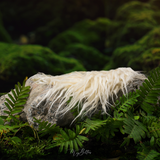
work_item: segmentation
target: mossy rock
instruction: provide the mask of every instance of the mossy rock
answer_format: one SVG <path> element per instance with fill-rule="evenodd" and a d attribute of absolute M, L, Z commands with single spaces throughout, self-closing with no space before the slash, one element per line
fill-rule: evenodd
<path fill-rule="evenodd" d="M 155 28 L 147 34 L 137 42 L 139 45 L 147 46 L 149 48 L 156 47 L 160 47 L 160 27 L 157 27 Z"/>
<path fill-rule="evenodd" d="M 104 68 L 106 70 L 113 69 L 111 68 L 124 67 L 129 67 L 127 66 L 131 67 L 136 70 L 137 69 L 141 69 L 142 66 L 137 66 L 137 65 L 133 63 L 131 65 L 131 61 L 138 57 L 144 52 L 146 48 L 142 47 L 141 45 L 135 44 L 133 45 L 127 45 L 122 47 L 118 47 L 113 53 L 112 57 L 110 61 Z"/>
<path fill-rule="evenodd" d="M 151 48 L 145 51 L 141 56 L 131 60 L 129 64 L 129 65 L 133 66 L 131 65 L 138 66 L 142 66 L 142 70 L 149 71 L 150 71 L 155 68 L 159 66 L 160 66 L 160 47 L 158 48 Z"/>
<path fill-rule="evenodd" d="M 66 31 L 65 31 L 61 33 L 50 41 L 48 47 L 49 45 L 49 49 L 50 47 L 53 51 L 58 52 L 62 51 L 64 48 L 65 47 L 70 44 L 75 43 L 84 43 L 83 40 L 83 36 L 77 32 L 76 31 L 68 30 Z"/>
<path fill-rule="evenodd" d="M 112 61 L 110 63 L 112 68 L 120 67 L 124 66 L 131 67 L 136 70 L 147 70 L 152 69 L 156 67 L 160 64 L 160 60 L 159 56 L 160 56 L 159 52 L 160 44 L 160 27 L 156 27 L 145 35 L 139 40 L 135 43 L 131 45 L 126 45 L 122 47 L 118 47 L 114 52 L 112 57 Z M 107 69 L 109 68 L 108 64 L 106 67 L 105 65 L 105 69 Z"/>
<path fill-rule="evenodd" d="M 50 41 L 48 46 L 54 51 L 58 53 L 62 51 L 68 45 L 76 43 L 79 43 L 90 46 L 94 46 L 96 48 L 100 50 L 104 50 L 101 48 L 104 48 L 104 42 L 108 31 L 108 34 L 111 34 L 110 29 L 111 31 L 113 25 L 109 19 L 105 18 L 100 18 L 94 21 L 90 20 L 87 19 L 77 23 L 74 26 L 67 30 L 61 33 L 55 37 Z"/>
<path fill-rule="evenodd" d="M 87 46 L 83 44 L 78 43 L 76 44 L 72 44 L 67 46 L 59 55 L 69 58 L 74 58 L 81 62 L 86 69 L 89 70 L 99 70 L 103 68 L 106 63 L 108 63 L 109 59 L 107 56 L 105 56 L 99 51 L 95 48 L 93 47 Z"/>
<path fill-rule="evenodd" d="M 10 36 L 6 30 L 3 25 L 1 12 L 0 14 L 0 42 L 4 42 L 11 43 L 12 41 L 12 40 Z"/>
<path fill-rule="evenodd" d="M 17 83 L 17 81 L 22 81 L 26 76 L 30 77 L 38 72 L 43 72 L 47 74 L 57 75 L 58 74 L 62 74 L 73 71 L 81 70 L 85 70 L 85 69 L 77 60 L 70 58 L 70 59 L 63 57 L 61 57 L 57 55 L 48 48 L 36 45 L 21 45 L 21 46 L 13 44 L 1 43 L 0 44 L 0 80 L 4 82 Z"/>
<path fill-rule="evenodd" d="M 153 6 L 152 5 L 148 3 L 144 3 L 137 1 L 132 1 L 127 3 L 126 3 L 120 7 L 119 8 L 116 15 L 116 20 L 120 20 L 124 21 L 125 20 L 127 22 L 137 23 L 138 22 L 148 22 L 148 23 L 156 25 L 157 23 L 155 19 L 156 15 L 157 17 L 157 11 L 159 10 L 155 10 Z"/>
<path fill-rule="evenodd" d="M 117 28 L 114 33 L 110 36 L 111 37 L 106 39 L 106 44 L 109 44 L 106 46 L 112 46 L 110 47 L 116 48 L 122 46 L 133 44 L 140 39 L 146 34 L 154 28 L 155 26 L 147 22 L 135 23 L 128 23 L 121 22 L 117 23 L 117 26 L 120 26 L 115 28 Z"/>
<path fill-rule="evenodd" d="M 140 39 L 146 34 L 150 31 L 159 26 L 160 22 L 160 14 L 159 10 L 154 7 L 150 4 L 149 3 L 145 3 L 138 1 L 131 1 L 127 3 L 126 3 L 119 7 L 116 15 L 115 22 L 117 22 L 118 26 L 115 30 L 115 31 L 109 39 L 107 37 L 106 42 L 106 44 L 108 44 L 114 48 L 114 49 L 118 47 L 128 45 L 133 44 Z"/>

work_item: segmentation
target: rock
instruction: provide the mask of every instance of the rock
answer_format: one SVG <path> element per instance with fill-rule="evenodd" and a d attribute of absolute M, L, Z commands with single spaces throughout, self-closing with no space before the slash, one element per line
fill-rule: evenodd
<path fill-rule="evenodd" d="M 77 81 L 77 83 L 81 80 L 83 81 L 85 74 L 89 74 L 93 76 L 93 78 L 94 78 L 94 74 L 98 74 L 101 73 L 106 74 L 105 70 L 101 72 L 95 71 L 92 72 L 74 72 L 60 76 L 56 76 L 46 75 L 42 73 L 38 73 L 35 75 L 29 78 L 26 82 L 26 86 L 30 86 L 31 90 L 28 98 L 23 110 L 20 114 L 20 119 L 25 122 L 27 121 L 30 125 L 33 125 L 36 129 L 38 128 L 38 124 L 34 122 L 34 116 L 36 119 L 40 119 L 43 121 L 47 121 L 52 124 L 56 124 L 60 126 L 67 126 L 71 124 L 75 117 L 73 115 L 70 111 L 70 108 L 62 117 L 62 114 L 56 114 L 57 109 L 62 104 L 60 112 L 61 111 L 67 107 L 68 107 L 68 101 L 64 102 L 66 103 L 62 103 L 63 97 L 63 95 L 64 97 L 66 92 L 63 93 L 63 89 L 60 85 L 65 88 L 65 86 L 69 84 L 73 81 L 73 85 L 69 86 L 70 90 L 71 89 L 76 81 L 74 80 L 72 76 L 79 76 L 76 74 L 81 74 L 82 77 Z M 142 83 L 145 76 L 138 73 L 139 79 L 135 79 L 131 82 L 133 83 L 129 83 L 129 78 L 126 82 L 127 84 L 127 88 L 128 92 L 133 91 L 135 91 Z M 3 112 L 4 110 L 8 110 L 4 103 L 5 102 L 5 98 L 8 98 L 7 94 L 0 97 L 0 115 L 8 115 Z M 119 98 L 125 92 L 120 89 L 119 92 L 116 87 L 115 91 L 116 90 L 113 96 L 109 97 L 109 102 L 113 104 L 113 99 L 116 100 L 118 96 Z M 53 80 L 53 83 L 58 84 L 58 91 L 57 89 L 55 93 L 52 92 L 56 89 L 52 88 L 53 86 L 52 82 L 50 78 L 55 78 L 55 83 Z M 102 106 L 98 102 L 98 107 L 96 107 L 97 111 L 102 110 Z M 129 69 L 124 73 L 121 74 L 128 74 Z M 52 106 L 51 104 L 55 99 L 55 101 Z M 133 71 L 133 75 L 135 74 L 136 77 L 136 72 L 134 73 Z M 56 97 L 61 96 L 60 99 Z M 117 75 L 119 74 L 119 70 L 117 70 L 118 74 Z M 81 86 L 80 88 L 82 87 L 83 88 L 85 86 Z M 114 70 L 109 72 L 114 72 Z M 103 78 L 103 74 L 101 78 Z M 70 79 L 68 78 L 66 77 L 70 77 Z M 97 81 L 96 77 L 95 81 Z M 57 82 L 57 80 L 59 81 L 61 82 Z M 88 86 L 88 82 L 86 82 L 87 84 Z M 93 90 L 92 88 L 91 93 Z M 75 93 L 74 90 L 73 93 Z M 10 94 L 12 94 L 11 91 Z M 68 87 L 67 90 L 68 92 Z M 55 96 L 56 98 L 53 97 Z M 94 79 L 93 80 L 94 83 Z"/>
<path fill-rule="evenodd" d="M 65 113 L 67 114 L 63 117 L 58 117 L 60 118 L 55 117 L 54 112 L 58 107 L 59 103 L 58 102 L 54 104 L 55 105 L 51 108 L 53 109 L 49 114 L 48 111 L 50 104 L 48 104 L 44 107 L 45 102 L 41 103 L 38 107 L 37 105 L 45 94 L 46 94 L 49 88 L 47 88 L 47 85 L 42 85 L 34 83 L 35 79 L 41 75 L 42 75 L 42 73 L 38 73 L 27 80 L 26 85 L 27 86 L 31 86 L 31 90 L 27 101 L 25 105 L 24 106 L 24 110 L 19 114 L 20 116 L 20 120 L 24 122 L 29 122 L 29 124 L 34 126 L 34 128 L 38 128 L 38 124 L 34 122 L 33 116 L 34 117 L 37 119 L 41 119 L 43 121 L 47 121 L 51 123 L 52 125 L 55 124 L 59 125 L 60 126 L 65 126 L 69 125 L 74 118 L 74 116 L 70 113 L 72 112 Z M 7 116 L 7 114 L 2 111 L 6 110 L 9 111 L 7 107 L 5 106 L 4 101 L 5 103 L 5 98 L 9 98 L 7 94 L 0 97 L 0 115 Z M 9 93 L 12 95 L 12 94 L 10 91 Z"/>

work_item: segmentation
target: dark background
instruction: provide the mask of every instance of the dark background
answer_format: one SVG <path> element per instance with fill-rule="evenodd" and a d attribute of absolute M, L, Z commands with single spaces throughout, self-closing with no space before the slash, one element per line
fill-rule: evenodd
<path fill-rule="evenodd" d="M 14 84 L 18 82 L 22 82 L 26 76 L 30 77 L 38 72 L 43 72 L 47 74 L 57 75 L 75 71 L 86 70 L 107 70 L 119 67 L 130 67 L 135 70 L 139 70 L 147 72 L 158 66 L 160 63 L 160 0 L 118 0 L 97 0 L 30 0 L 26 1 L 16 0 L 1 0 L 0 3 L 0 92 L 7 92 L 12 88 L 14 88 Z"/>

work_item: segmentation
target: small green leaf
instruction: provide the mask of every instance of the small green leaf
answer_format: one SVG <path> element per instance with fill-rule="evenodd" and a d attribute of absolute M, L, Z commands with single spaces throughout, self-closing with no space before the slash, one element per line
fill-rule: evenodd
<path fill-rule="evenodd" d="M 8 116 L 17 122 L 20 121 L 18 119 L 11 115 Z"/>
<path fill-rule="evenodd" d="M 19 109 L 20 110 L 24 109 L 24 106 L 18 106 L 13 108 L 15 109 L 13 110 L 17 109 L 18 110 Z"/>
<path fill-rule="evenodd" d="M 27 101 L 21 101 L 23 102 L 19 102 L 17 103 L 16 101 L 15 106 L 16 107 L 21 106 L 27 103 L 25 102 Z"/>
<path fill-rule="evenodd" d="M 15 110 L 11 111 L 11 114 L 19 113 L 23 110 L 19 110 L 13 109 Z"/>
<path fill-rule="evenodd" d="M 134 119 L 137 120 L 141 117 L 138 116 L 134 116 Z"/>
<path fill-rule="evenodd" d="M 61 143 L 60 147 L 59 148 L 59 152 L 62 152 L 64 144 L 65 143 Z"/>
<path fill-rule="evenodd" d="M 14 144 L 18 144 L 22 142 L 20 138 L 15 136 L 10 139 L 14 142 L 16 143 Z"/>
<path fill-rule="evenodd" d="M 22 87 L 21 85 L 18 81 L 18 85 L 20 92 Z"/>
<path fill-rule="evenodd" d="M 14 104 L 15 102 L 15 100 L 11 94 L 8 94 L 9 98 L 11 99 Z"/>
<path fill-rule="evenodd" d="M 68 131 L 70 139 L 74 139 L 76 135 L 72 130 L 68 129 Z"/>
<path fill-rule="evenodd" d="M 69 140 L 69 138 L 67 134 L 64 130 L 61 129 L 60 132 L 65 140 Z"/>
<path fill-rule="evenodd" d="M 16 101 L 17 97 L 17 96 L 14 90 L 12 88 L 11 91 Z"/>
<path fill-rule="evenodd" d="M 20 91 L 19 90 L 17 85 L 15 85 L 15 88 L 17 96 L 18 96 Z"/>
<path fill-rule="evenodd" d="M 2 119 L 7 119 L 8 116 L 0 116 Z"/>
<path fill-rule="evenodd" d="M 3 119 L 0 117 L 0 125 L 3 125 L 4 123 Z"/>
<path fill-rule="evenodd" d="M 153 147 L 155 143 L 155 141 L 154 136 L 152 136 L 150 141 L 150 145 Z"/>
<path fill-rule="evenodd" d="M 4 103 L 9 110 L 12 111 L 12 110 L 8 103 L 4 102 Z"/>
<path fill-rule="evenodd" d="M 76 151 L 80 150 L 79 149 L 77 143 L 75 139 L 73 139 L 73 142 L 75 150 Z"/>
<path fill-rule="evenodd" d="M 80 147 L 81 149 L 83 146 L 83 145 L 79 139 L 78 136 L 76 139 L 77 143 Z"/>
<path fill-rule="evenodd" d="M 18 95 L 18 100 L 26 98 L 30 95 L 28 94 L 22 94 L 21 96 L 21 92 L 19 96 Z"/>
<path fill-rule="evenodd" d="M 4 110 L 4 113 L 9 114 L 10 114 L 10 112 L 6 110 Z"/>
<path fill-rule="evenodd" d="M 64 147 L 64 153 L 67 153 L 68 148 L 69 144 L 69 141 L 66 141 Z"/>
<path fill-rule="evenodd" d="M 73 141 L 71 140 L 69 141 L 70 147 L 70 153 L 73 153 Z"/>
<path fill-rule="evenodd" d="M 14 107 L 14 105 L 8 98 L 4 99 L 13 107 Z"/>

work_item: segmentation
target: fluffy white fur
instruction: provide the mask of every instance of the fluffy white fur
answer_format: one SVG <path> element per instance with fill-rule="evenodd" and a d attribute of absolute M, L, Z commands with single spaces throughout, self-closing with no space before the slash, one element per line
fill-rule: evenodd
<path fill-rule="evenodd" d="M 56 111 L 56 115 L 63 114 L 72 109 L 72 108 L 76 106 L 79 111 L 79 115 L 76 118 L 80 116 L 84 116 L 84 114 L 91 115 L 100 105 L 103 112 L 104 111 L 107 115 L 107 111 L 111 105 L 109 102 L 109 98 L 113 100 L 113 96 L 117 97 L 117 93 L 121 90 L 125 95 L 127 92 L 127 85 L 137 79 L 142 80 L 146 79 L 145 75 L 144 75 L 139 72 L 134 71 L 130 68 L 118 68 L 118 69 L 107 71 L 103 71 L 73 72 L 71 73 L 58 76 L 51 76 L 43 74 L 37 79 L 35 79 L 35 83 L 46 84 L 48 85 L 49 89 L 47 93 L 42 100 L 38 105 L 45 99 L 47 104 L 52 98 L 52 102 L 50 106 L 50 111 L 52 106 L 53 106 L 56 101 L 59 101 L 59 106 L 57 110 Z M 69 104 L 67 102 L 70 100 Z"/>

